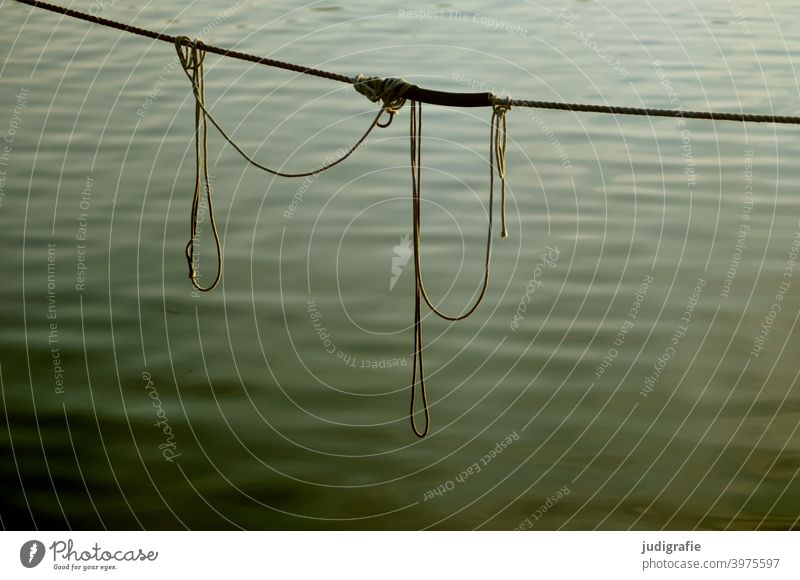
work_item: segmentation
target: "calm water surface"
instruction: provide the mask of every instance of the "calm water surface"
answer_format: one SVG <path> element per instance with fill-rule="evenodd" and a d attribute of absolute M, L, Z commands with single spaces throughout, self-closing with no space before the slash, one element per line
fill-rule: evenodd
<path fill-rule="evenodd" d="M 390 128 L 377 130 L 351 160 L 306 181 L 274 178 L 251 168 L 212 132 L 211 159 L 217 214 L 225 250 L 225 284 L 211 294 L 192 293 L 184 259 L 194 167 L 191 93 L 171 46 L 3 1 L 0 5 L 1 228 L 0 372 L 3 408 L 0 517 L 5 528 L 45 528 L 490 529 L 785 529 L 798 527 L 800 290 L 800 133 L 790 126 L 748 125 L 515 109 L 510 112 L 508 237 L 494 246 L 489 293 L 477 314 L 455 325 L 425 314 L 425 358 L 433 424 L 427 439 L 414 438 L 407 419 L 412 344 L 413 266 L 405 236 L 411 231 L 407 106 Z M 399 76 L 433 89 L 486 91 L 536 99 L 691 109 L 797 114 L 800 17 L 792 1 L 488 2 L 416 4 L 243 1 L 227 10 L 221 2 L 79 2 L 69 5 L 150 29 L 201 37 L 207 42 L 348 74 Z M 309 170 L 357 139 L 376 109 L 349 86 L 208 55 L 207 99 L 222 123 L 259 159 L 289 171 Z M 458 313 L 480 288 L 488 204 L 489 110 L 425 107 L 423 158 L 424 269 L 427 286 L 441 308 Z M 200 239 L 200 268 L 208 281 L 215 266 L 207 218 Z"/>

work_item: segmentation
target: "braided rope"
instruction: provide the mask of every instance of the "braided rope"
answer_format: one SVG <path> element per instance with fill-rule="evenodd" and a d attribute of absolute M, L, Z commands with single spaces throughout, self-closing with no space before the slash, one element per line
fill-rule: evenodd
<path fill-rule="evenodd" d="M 37 0 L 17 0 L 18 2 L 74 18 L 97 24 L 149 38 L 174 44 L 180 39 L 183 44 L 188 44 L 188 37 L 174 36 L 149 30 L 86 13 L 44 2 Z M 228 57 L 291 71 L 346 83 L 353 82 L 350 77 L 326 71 L 232 50 L 204 44 L 205 51 Z"/>
<path fill-rule="evenodd" d="M 700 119 L 743 122 L 786 124 L 800 124 L 800 116 L 711 112 L 596 105 L 552 102 L 533 100 L 511 99 L 510 104 L 516 107 L 523 107 L 609 114 Z M 407 90 L 403 96 L 408 99 L 424 103 L 455 107 L 478 107 L 491 106 L 497 97 L 488 93 L 460 93 L 431 90 L 412 85 Z M 357 84 L 359 76 L 353 77 L 210 45 L 203 45 L 206 51 L 223 56 L 263 65 L 350 84 Z M 145 29 L 37 0 L 15 0 L 21 3 L 67 16 L 153 39 L 175 44 L 178 37 Z"/>
<path fill-rule="evenodd" d="M 511 99 L 511 105 L 521 107 L 561 110 L 576 112 L 582 112 L 601 113 L 617 115 L 629 115 L 697 119 L 743 122 L 786 124 L 800 124 L 800 116 L 785 116 L 761 114 L 727 113 L 708 111 L 688 111 L 677 109 L 664 109 L 644 108 L 566 103 L 529 100 Z"/>

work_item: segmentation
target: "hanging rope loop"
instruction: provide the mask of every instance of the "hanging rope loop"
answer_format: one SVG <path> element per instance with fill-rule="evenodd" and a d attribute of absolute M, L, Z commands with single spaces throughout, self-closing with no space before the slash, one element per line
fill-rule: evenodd
<path fill-rule="evenodd" d="M 325 171 L 339 164 L 352 155 L 365 140 L 376 126 L 381 126 L 379 121 L 384 112 L 383 108 L 379 110 L 368 127 L 358 139 L 347 151 L 330 162 L 313 170 L 293 173 L 276 170 L 258 162 L 241 147 L 225 130 L 208 109 L 205 104 L 204 87 L 201 92 L 204 79 L 204 73 L 203 62 L 205 58 L 205 45 L 199 40 L 194 40 L 184 36 L 177 36 L 174 42 L 182 68 L 191 82 L 197 106 L 206 120 L 212 124 L 223 137 L 251 166 L 276 176 L 296 178 L 312 176 Z"/>
<path fill-rule="evenodd" d="M 410 418 L 413 432 L 420 438 L 427 436 L 430 425 L 430 416 L 424 370 L 421 307 L 423 300 L 435 315 L 443 319 L 452 322 L 464 320 L 474 313 L 485 297 L 488 287 L 492 245 L 495 165 L 501 184 L 502 238 L 508 237 L 505 215 L 505 196 L 507 129 L 506 113 L 511 107 L 510 99 L 502 99 L 491 96 L 493 112 L 491 122 L 489 161 L 489 196 L 488 221 L 483 276 L 478 296 L 470 307 L 460 315 L 449 315 L 440 310 L 431 300 L 424 285 L 421 260 L 421 156 L 422 134 L 422 103 L 411 100 L 410 125 L 410 143 L 412 186 L 412 229 L 415 282 L 414 287 L 414 334 L 413 365 L 411 386 Z M 419 428 L 417 417 L 421 412 L 424 416 L 424 428 Z M 416 410 L 418 394 L 421 401 L 421 411 Z"/>
<path fill-rule="evenodd" d="M 507 139 L 508 132 L 506 114 L 511 108 L 512 102 L 510 97 L 498 97 L 493 94 L 490 98 L 492 106 L 491 134 L 492 150 L 490 154 L 490 172 L 493 172 L 493 159 L 496 163 L 497 173 L 500 180 L 501 192 L 501 239 L 509 237 L 506 223 L 506 161 Z"/>
<path fill-rule="evenodd" d="M 181 36 L 175 38 L 175 46 L 181 66 L 191 81 L 195 100 L 195 181 L 190 222 L 190 238 L 186 246 L 185 251 L 191 283 L 198 291 L 205 292 L 213 290 L 220 282 L 222 275 L 222 248 L 215 218 L 212 197 L 212 188 L 208 168 L 208 120 L 205 105 L 204 72 L 205 51 L 201 41 Z M 209 286 L 203 286 L 199 281 L 200 276 L 195 255 L 195 243 L 198 236 L 198 227 L 200 219 L 200 210 L 203 187 L 205 191 L 209 220 L 214 239 L 217 265 L 215 278 Z"/>
<path fill-rule="evenodd" d="M 420 260 L 421 189 L 421 151 L 422 111 L 421 103 L 412 101 L 410 116 L 410 150 L 412 181 L 412 213 L 413 247 L 415 280 L 414 289 L 415 296 L 414 305 L 414 342 L 412 379 L 411 383 L 410 418 L 412 429 L 416 436 L 421 438 L 427 435 L 430 425 L 430 417 L 424 373 L 422 337 L 421 304 L 421 297 L 424 292 Z M 416 397 L 419 389 L 425 423 L 423 430 L 418 427 L 417 422 Z"/>
<path fill-rule="evenodd" d="M 189 269 L 189 276 L 194 288 L 205 293 L 214 289 L 219 283 L 222 277 L 223 251 L 215 219 L 212 198 L 212 190 L 208 169 L 208 127 L 211 123 L 232 147 L 252 166 L 274 175 L 284 177 L 308 177 L 330 169 L 347 159 L 365 140 L 375 126 L 388 126 L 393 116 L 406 100 L 400 96 L 409 89 L 398 83 L 389 83 L 389 87 L 384 90 L 384 96 L 388 99 L 377 113 L 366 130 L 348 150 L 329 163 L 310 171 L 294 173 L 278 171 L 256 161 L 242 149 L 222 127 L 207 108 L 205 98 L 205 81 L 204 64 L 206 55 L 205 46 L 199 39 L 192 39 L 186 36 L 177 36 L 173 41 L 182 69 L 191 82 L 195 105 L 195 148 L 196 160 L 195 183 L 190 222 L 190 239 L 186 246 L 185 253 Z M 211 285 L 203 287 L 199 282 L 200 275 L 196 265 L 195 248 L 203 187 L 205 188 L 209 219 L 214 238 L 217 260 L 217 273 Z M 380 124 L 380 118 L 386 112 L 390 113 L 389 122 L 384 125 Z"/>

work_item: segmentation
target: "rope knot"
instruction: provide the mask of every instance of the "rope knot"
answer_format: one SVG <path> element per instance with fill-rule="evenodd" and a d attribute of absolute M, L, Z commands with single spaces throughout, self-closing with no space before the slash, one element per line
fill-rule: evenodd
<path fill-rule="evenodd" d="M 205 58 L 205 54 L 204 46 L 201 40 L 197 39 L 193 39 L 187 36 L 177 36 L 175 39 L 175 47 L 181 64 L 185 71 L 190 72 L 197 71 L 203 64 Z"/>
<path fill-rule="evenodd" d="M 512 100 L 510 96 L 502 97 L 492 94 L 490 94 L 489 99 L 492 105 L 494 112 L 499 115 L 503 114 L 512 108 Z"/>
<path fill-rule="evenodd" d="M 406 99 L 404 95 L 411 89 L 417 86 L 401 78 L 389 77 L 391 78 L 385 78 L 374 76 L 367 76 L 360 74 L 353 79 L 353 84 L 356 91 L 365 96 L 372 102 L 383 101 L 383 110 L 392 116 L 396 115 L 405 103 Z M 384 127 L 391 123 L 391 117 L 389 122 L 380 126 Z"/>

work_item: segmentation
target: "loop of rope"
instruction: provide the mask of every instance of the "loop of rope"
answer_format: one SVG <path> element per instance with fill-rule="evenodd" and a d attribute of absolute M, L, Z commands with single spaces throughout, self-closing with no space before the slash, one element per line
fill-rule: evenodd
<path fill-rule="evenodd" d="M 413 432 L 421 438 L 427 435 L 430 425 L 430 417 L 424 373 L 421 313 L 421 300 L 425 302 L 432 312 L 441 318 L 453 322 L 462 320 L 470 316 L 482 302 L 487 292 L 492 248 L 493 208 L 494 202 L 494 178 L 495 162 L 501 183 L 502 203 L 502 238 L 508 237 L 505 220 L 505 164 L 507 140 L 507 126 L 505 114 L 511 107 L 510 103 L 498 99 L 493 105 L 490 133 L 489 170 L 489 196 L 488 223 L 483 278 L 478 296 L 470 308 L 460 315 L 450 315 L 441 311 L 432 303 L 424 286 L 421 261 L 421 153 L 422 131 L 422 103 L 415 101 L 411 101 L 410 114 L 410 145 L 412 184 L 412 229 L 415 282 L 414 331 L 413 365 L 411 387 L 410 418 Z M 417 423 L 416 398 L 419 389 L 425 422 L 424 430 L 419 429 Z"/>
<path fill-rule="evenodd" d="M 206 106 L 204 76 L 205 46 L 202 41 L 184 36 L 177 36 L 174 43 L 182 69 L 191 82 L 195 105 L 195 151 L 196 161 L 195 184 L 190 223 L 190 239 L 186 246 L 185 253 L 189 268 L 189 276 L 194 288 L 205 293 L 214 289 L 220 282 L 222 275 L 223 253 L 214 213 L 212 199 L 212 190 L 208 170 L 208 122 L 210 121 L 225 139 L 250 165 L 274 175 L 282 177 L 308 177 L 330 169 L 347 159 L 364 141 L 376 126 L 389 126 L 378 123 L 384 111 L 394 115 L 403 103 L 393 99 L 379 110 L 366 130 L 354 144 L 343 154 L 331 162 L 311 171 L 294 173 L 284 172 L 272 169 L 256 161 L 241 148 L 220 125 Z M 217 272 L 212 284 L 203 287 L 198 280 L 200 276 L 195 265 L 195 248 L 199 219 L 199 208 L 204 183 L 205 187 L 209 218 L 214 238 L 217 261 Z"/>
<path fill-rule="evenodd" d="M 504 239 L 508 237 L 506 221 L 506 160 L 507 138 L 507 121 L 506 114 L 511 108 L 511 99 L 507 97 L 503 98 L 492 95 L 490 98 L 493 110 L 491 124 L 494 160 L 496 160 L 498 177 L 499 177 L 501 186 L 501 237 Z M 492 171 L 492 157 L 490 154 L 490 174 Z"/>
<path fill-rule="evenodd" d="M 411 386 L 410 417 L 412 429 L 416 436 L 421 438 L 426 436 L 430 427 L 430 418 L 424 374 L 421 314 L 422 277 L 419 256 L 421 175 L 420 167 L 421 155 L 421 131 L 422 127 L 421 108 L 421 103 L 412 101 L 410 109 L 410 146 L 412 185 L 412 217 L 415 284 L 413 368 Z M 424 431 L 417 428 L 416 412 L 416 394 L 418 387 L 420 391 L 425 421 Z"/>
<path fill-rule="evenodd" d="M 312 176 L 325 171 L 339 164 L 349 157 L 364 141 L 376 126 L 381 126 L 378 122 L 385 109 L 381 108 L 365 131 L 353 145 L 343 154 L 330 163 L 309 171 L 293 173 L 275 170 L 256 161 L 239 146 L 217 121 L 210 111 L 206 108 L 204 96 L 201 92 L 197 80 L 185 66 L 184 71 L 192 84 L 195 99 L 203 114 L 213 125 L 223 137 L 250 165 L 276 176 L 295 178 Z M 176 50 L 182 59 L 181 47 L 187 44 L 201 46 L 203 51 L 206 47 L 199 41 L 193 41 L 187 37 L 176 37 L 175 42 Z"/>
<path fill-rule="evenodd" d="M 205 96 L 204 89 L 204 67 L 205 53 L 199 40 L 193 41 L 187 37 L 178 37 L 175 44 L 181 66 L 193 83 L 195 98 L 195 113 L 194 117 L 195 129 L 195 181 L 190 223 L 190 238 L 184 250 L 188 265 L 190 280 L 196 289 L 203 292 L 211 291 L 217 286 L 222 276 L 222 248 L 213 210 L 212 189 L 208 171 L 208 125 L 204 105 Z M 198 229 L 199 213 L 203 184 L 205 185 L 208 213 L 215 244 L 217 261 L 217 271 L 213 282 L 207 286 L 201 285 L 198 279 L 200 275 L 196 267 L 194 249 Z"/>
<path fill-rule="evenodd" d="M 419 273 L 419 291 L 427 306 L 440 318 L 450 321 L 460 321 L 470 316 L 477 308 L 484 298 L 488 286 L 492 244 L 494 193 L 494 180 L 495 158 L 502 186 L 503 198 L 505 195 L 505 162 L 506 136 L 504 112 L 493 112 L 490 135 L 489 168 L 489 196 L 488 219 L 483 277 L 480 291 L 472 306 L 460 315 L 450 315 L 443 312 L 432 302 L 423 281 L 421 261 L 421 230 L 420 226 L 421 212 L 418 204 L 421 197 L 421 177 L 419 169 L 422 123 L 421 103 L 415 102 L 410 114 L 417 120 L 412 120 L 412 135 L 419 135 L 415 145 L 416 159 L 416 166 L 412 166 L 412 191 L 417 203 L 413 219 L 415 225 L 413 243 L 415 265 Z M 505 224 L 505 204 L 503 199 L 502 208 L 503 215 L 501 233 L 503 239 L 508 236 Z"/>

